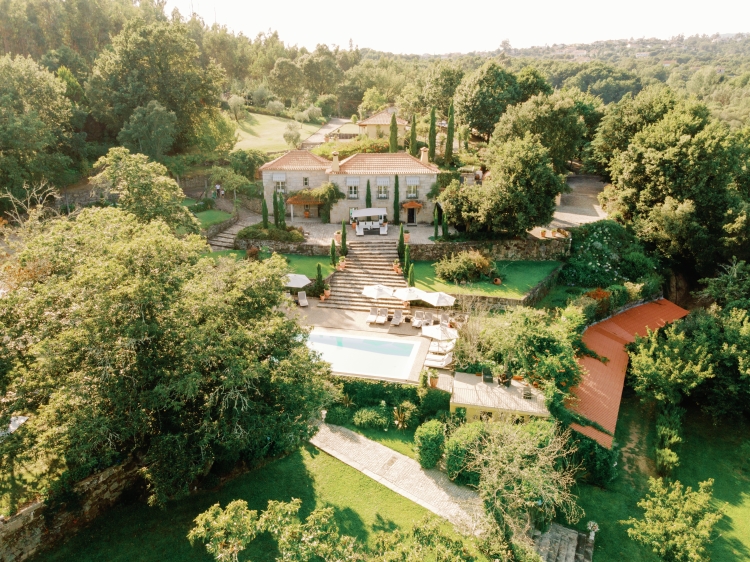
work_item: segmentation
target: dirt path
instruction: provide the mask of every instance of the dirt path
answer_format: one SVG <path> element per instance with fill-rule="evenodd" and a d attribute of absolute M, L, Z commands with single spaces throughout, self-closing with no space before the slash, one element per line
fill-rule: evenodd
<path fill-rule="evenodd" d="M 655 466 L 653 461 L 648 455 L 648 446 L 646 440 L 646 423 L 647 417 L 639 416 L 630 426 L 628 440 L 621 450 L 621 457 L 624 471 L 632 483 L 633 480 L 632 475 L 636 470 L 647 476 L 656 476 Z"/>

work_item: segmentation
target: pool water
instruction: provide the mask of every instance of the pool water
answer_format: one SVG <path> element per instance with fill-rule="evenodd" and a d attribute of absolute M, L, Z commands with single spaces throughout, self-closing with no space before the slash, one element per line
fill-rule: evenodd
<path fill-rule="evenodd" d="M 313 350 L 320 353 L 322 359 L 331 364 L 333 372 L 338 373 L 369 376 L 381 378 L 405 380 L 409 378 L 418 349 L 418 344 L 413 342 L 405 342 L 382 338 L 350 336 L 327 333 L 320 333 L 313 330 L 308 339 L 308 346 Z"/>

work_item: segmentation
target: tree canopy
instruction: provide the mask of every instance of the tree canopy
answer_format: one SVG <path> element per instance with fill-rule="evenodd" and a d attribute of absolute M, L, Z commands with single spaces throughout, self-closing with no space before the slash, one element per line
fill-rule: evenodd
<path fill-rule="evenodd" d="M 118 135 L 118 140 L 132 152 L 141 153 L 154 160 L 160 160 L 171 147 L 175 136 L 176 115 L 173 111 L 169 111 L 157 101 L 151 100 L 146 107 L 137 107 Z"/>

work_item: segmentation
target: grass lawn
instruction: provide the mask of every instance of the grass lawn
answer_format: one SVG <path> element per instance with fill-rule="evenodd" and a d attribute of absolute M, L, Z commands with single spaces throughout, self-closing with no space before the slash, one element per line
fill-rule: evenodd
<path fill-rule="evenodd" d="M 35 560 L 49 562 L 75 560 L 79 562 L 129 562 L 212 561 L 202 544 L 191 547 L 186 537 L 194 517 L 218 501 L 223 506 L 234 499 L 245 499 L 251 509 L 263 510 L 270 499 L 286 501 L 296 498 L 302 499 L 301 517 L 305 517 L 315 508 L 329 506 L 334 507 L 341 532 L 372 544 L 375 533 L 381 530 L 408 529 L 429 512 L 420 506 L 402 497 L 352 468 L 309 445 L 291 455 L 232 480 L 217 490 L 199 493 L 180 501 L 170 503 L 165 510 L 149 507 L 139 502 L 116 507 L 59 548 L 42 554 Z M 257 562 L 272 562 L 278 554 L 269 536 L 263 534 L 253 542 L 239 559 Z"/>
<path fill-rule="evenodd" d="M 329 256 L 307 256 L 292 254 L 283 254 L 288 261 L 290 268 L 293 273 L 301 274 L 313 279 L 317 276 L 317 264 L 320 262 L 323 276 L 325 278 L 332 273 L 334 269 L 330 262 Z"/>
<path fill-rule="evenodd" d="M 237 129 L 239 139 L 234 149 L 254 149 L 266 151 L 281 151 L 289 148 L 283 137 L 287 124 L 295 121 L 279 117 L 250 113 L 247 118 L 239 123 Z M 320 125 L 302 123 L 300 132 L 302 141 L 308 137 L 320 128 Z"/>
<path fill-rule="evenodd" d="M 482 295 L 487 296 L 520 299 L 555 269 L 561 263 L 556 261 L 496 261 L 496 267 L 504 277 L 503 284 L 495 285 L 488 281 L 482 281 L 465 285 L 458 285 L 444 281 L 436 277 L 432 262 L 418 260 L 415 264 L 415 284 L 417 288 L 430 291 L 441 291 L 452 294 Z"/>
<path fill-rule="evenodd" d="M 212 257 L 215 259 L 222 257 L 234 257 L 239 260 L 240 259 L 244 259 L 247 253 L 243 250 L 223 250 L 217 251 L 207 252 L 205 255 Z"/>
<path fill-rule="evenodd" d="M 724 421 L 715 426 L 711 418 L 704 415 L 696 408 L 690 408 L 685 417 L 683 431 L 683 443 L 677 452 L 680 458 L 680 465 L 672 477 L 696 489 L 699 482 L 713 477 L 715 505 L 724 507 L 725 516 L 715 528 L 719 536 L 708 549 L 713 562 L 726 562 L 750 559 L 750 474 L 741 470 L 738 449 L 743 440 L 750 439 L 750 426 L 738 420 Z M 654 412 L 641 404 L 638 397 L 631 395 L 623 399 L 615 439 L 624 448 L 619 463 L 621 470 L 615 482 L 606 490 L 582 484 L 577 491 L 586 515 L 576 526 L 584 531 L 589 520 L 597 521 L 601 529 L 596 538 L 594 559 L 601 562 L 622 560 L 652 562 L 658 562 L 657 557 L 646 548 L 628 538 L 625 525 L 619 522 L 632 517 L 642 517 L 642 510 L 635 505 L 648 489 L 648 475 L 653 474 Z"/>
<path fill-rule="evenodd" d="M 345 427 L 383 445 L 388 447 L 393 450 L 411 458 L 417 460 L 417 455 L 413 447 L 414 443 L 414 435 L 416 427 L 399 430 L 393 427 L 386 431 L 375 429 L 366 429 L 360 428 L 352 424 L 348 424 L 343 427 Z"/>
<path fill-rule="evenodd" d="M 197 200 L 192 198 L 184 198 L 181 203 L 182 206 L 189 206 L 194 204 L 197 203 Z"/>
<path fill-rule="evenodd" d="M 574 298 L 593 289 L 594 288 L 576 287 L 571 286 L 555 285 L 549 292 L 536 306 L 538 308 L 545 308 L 549 309 L 560 308 L 564 308 L 570 298 Z"/>
<path fill-rule="evenodd" d="M 224 211 L 213 209 L 196 213 L 196 217 L 199 221 L 202 229 L 205 229 L 211 226 L 222 222 L 232 217 L 232 215 Z"/>

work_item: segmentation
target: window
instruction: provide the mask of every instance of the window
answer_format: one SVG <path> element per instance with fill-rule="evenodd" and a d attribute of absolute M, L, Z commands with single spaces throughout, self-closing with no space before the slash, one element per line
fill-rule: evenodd
<path fill-rule="evenodd" d="M 307 177 L 303 177 L 303 187 L 309 187 L 309 178 Z"/>
<path fill-rule="evenodd" d="M 387 185 L 385 186 L 379 185 L 377 189 L 377 198 L 380 199 L 388 199 L 389 197 L 389 189 Z"/>
<path fill-rule="evenodd" d="M 304 211 L 305 211 L 309 212 L 310 208 L 310 205 L 309 204 L 305 204 L 304 207 Z"/>
<path fill-rule="evenodd" d="M 286 186 L 286 182 L 284 181 L 276 181 L 275 184 L 275 191 L 278 193 L 285 193 Z"/>
<path fill-rule="evenodd" d="M 349 186 L 348 187 L 348 198 L 351 199 L 358 199 L 358 186 L 356 185 L 351 185 Z"/>
<path fill-rule="evenodd" d="M 417 199 L 418 197 L 418 186 L 408 185 L 407 188 L 407 199 Z"/>

